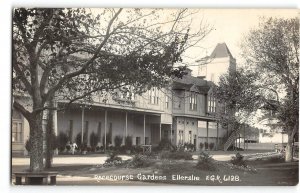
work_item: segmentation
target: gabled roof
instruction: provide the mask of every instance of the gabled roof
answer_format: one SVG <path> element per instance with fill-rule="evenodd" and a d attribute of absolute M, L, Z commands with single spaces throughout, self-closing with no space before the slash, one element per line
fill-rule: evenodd
<path fill-rule="evenodd" d="M 209 81 L 204 80 L 200 78 L 194 77 L 190 75 L 186 75 L 181 78 L 177 78 L 173 79 L 172 89 L 179 89 L 188 90 L 201 93 L 207 93 L 209 90 L 213 85 L 213 83 Z"/>
<path fill-rule="evenodd" d="M 218 43 L 217 45 L 210 56 L 212 58 L 221 58 L 228 57 L 233 58 L 233 57 L 226 44 L 227 43 Z"/>

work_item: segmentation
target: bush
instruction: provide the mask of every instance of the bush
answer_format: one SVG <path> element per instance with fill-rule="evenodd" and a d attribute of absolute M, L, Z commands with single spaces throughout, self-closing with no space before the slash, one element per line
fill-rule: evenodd
<path fill-rule="evenodd" d="M 193 160 L 192 155 L 191 153 L 182 151 L 177 151 L 175 152 L 168 152 L 161 154 L 161 158 L 166 159 L 182 160 L 180 159 L 188 160 Z"/>
<path fill-rule="evenodd" d="M 247 165 L 244 159 L 244 156 L 239 153 L 235 153 L 237 154 L 234 156 L 232 156 L 231 163 L 238 166 L 242 166 L 246 167 Z"/>
<path fill-rule="evenodd" d="M 212 150 L 213 150 L 214 146 L 214 143 L 212 142 L 210 143 L 209 144 L 209 149 Z"/>
<path fill-rule="evenodd" d="M 143 152 L 143 148 L 139 146 L 134 146 L 132 149 L 133 153 L 138 154 Z"/>
<path fill-rule="evenodd" d="M 208 142 L 205 142 L 204 144 L 205 150 L 208 150 Z"/>
<path fill-rule="evenodd" d="M 184 145 L 184 149 L 187 149 L 189 151 L 195 151 L 195 145 L 191 143 L 185 143 Z"/>
<path fill-rule="evenodd" d="M 137 154 L 133 157 L 133 159 L 128 163 L 128 167 L 138 168 L 142 168 L 147 167 L 151 165 L 151 163 L 148 159 L 148 157 L 143 155 Z"/>
<path fill-rule="evenodd" d="M 162 139 L 159 143 L 158 148 L 157 146 L 157 150 L 162 151 L 160 150 L 165 150 L 174 151 L 176 149 L 174 145 L 171 145 L 173 144 L 169 141 L 171 140 L 166 139 Z"/>
<path fill-rule="evenodd" d="M 65 150 L 67 142 L 68 142 L 68 138 L 67 134 L 63 133 L 65 132 L 60 132 L 57 138 L 58 146 L 58 147 L 60 151 L 61 152 Z"/>
<path fill-rule="evenodd" d="M 109 156 L 106 160 L 105 163 L 110 163 L 116 161 L 122 161 L 122 158 L 117 156 L 117 153 L 116 152 L 112 152 L 112 154 L 111 152 Z"/>
<path fill-rule="evenodd" d="M 201 150 L 202 150 L 204 146 L 204 145 L 201 141 L 199 145 L 200 149 Z"/>
<path fill-rule="evenodd" d="M 217 168 L 212 157 L 212 156 L 205 152 L 201 152 L 199 156 L 198 161 L 196 167 L 196 168 L 204 170 L 213 171 L 217 171 Z"/>
<path fill-rule="evenodd" d="M 90 135 L 90 145 L 92 150 L 95 150 L 99 140 L 99 138 L 93 131 Z"/>
<path fill-rule="evenodd" d="M 82 146 L 81 139 L 81 133 L 79 133 L 76 135 L 76 139 L 75 140 L 78 147 L 78 148 Z"/>
<path fill-rule="evenodd" d="M 111 133 L 107 133 L 106 136 L 106 147 L 107 147 L 112 144 L 111 135 L 112 137 Z M 103 136 L 102 139 L 103 146 L 105 146 L 105 136 Z"/>
<path fill-rule="evenodd" d="M 132 148 L 132 142 L 133 144 L 132 139 L 132 137 L 130 136 L 126 136 L 125 141 L 125 149 L 127 150 L 131 150 Z"/>
<path fill-rule="evenodd" d="M 115 146 L 117 149 L 120 149 L 121 146 L 123 141 L 123 137 L 121 136 L 115 136 L 114 140 Z"/>

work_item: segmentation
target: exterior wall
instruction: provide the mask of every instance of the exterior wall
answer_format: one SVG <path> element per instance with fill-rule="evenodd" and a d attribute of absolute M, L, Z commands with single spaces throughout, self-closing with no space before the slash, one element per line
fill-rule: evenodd
<path fill-rule="evenodd" d="M 221 58 L 215 58 L 207 64 L 205 65 L 199 65 L 198 72 L 198 76 L 205 76 L 206 78 L 206 80 L 211 81 L 217 84 L 221 75 L 228 72 L 228 70 L 234 70 L 236 67 L 236 63 L 235 59 L 228 57 L 225 57 Z"/>
<path fill-rule="evenodd" d="M 82 111 L 79 109 L 73 109 L 68 111 L 58 113 L 58 133 L 63 132 L 67 134 L 69 133 L 70 124 L 70 120 L 73 120 L 73 133 L 72 140 L 75 141 L 77 133 L 81 133 L 82 125 Z M 114 145 L 114 140 L 115 136 L 123 136 L 123 145 L 125 135 L 126 115 L 124 111 L 119 111 L 108 109 L 107 112 L 107 128 L 106 133 L 110 132 L 109 131 L 110 124 L 112 124 L 112 145 Z M 98 125 L 100 121 L 101 125 L 101 136 L 100 141 L 102 146 L 103 141 L 103 137 L 105 132 L 105 110 L 93 110 L 85 109 L 84 114 L 84 122 L 88 121 L 89 128 L 88 133 L 88 145 L 90 140 L 89 138 L 91 133 L 94 132 L 96 135 L 98 131 Z M 140 143 L 143 144 L 144 128 L 144 114 L 138 113 L 132 113 L 128 112 L 127 121 L 127 135 L 132 137 L 133 141 L 133 145 L 136 145 L 136 137 L 140 137 Z M 149 143 L 151 143 L 151 130 L 152 124 L 159 122 L 159 117 L 151 115 L 146 115 L 145 123 L 145 137 L 149 137 Z"/>
<path fill-rule="evenodd" d="M 28 122 L 21 113 L 14 109 L 13 108 L 12 117 L 12 127 L 14 127 L 14 124 L 18 124 L 19 127 L 20 125 L 21 133 L 21 139 L 16 142 L 15 143 L 12 139 L 12 155 L 27 155 L 28 153 L 25 147 L 26 142 L 29 138 L 29 124 Z M 11 128 L 12 130 L 14 129 L 12 128 Z"/>

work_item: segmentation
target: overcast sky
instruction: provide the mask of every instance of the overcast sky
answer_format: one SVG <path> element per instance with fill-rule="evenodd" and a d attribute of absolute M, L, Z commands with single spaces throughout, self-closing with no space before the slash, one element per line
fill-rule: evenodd
<path fill-rule="evenodd" d="M 192 48 L 185 53 L 191 58 L 186 60 L 190 63 L 206 55 L 210 55 L 217 43 L 225 42 L 227 45 L 233 56 L 237 59 L 237 64 L 242 62 L 240 55 L 240 47 L 239 45 L 244 35 L 252 28 L 257 27 L 259 22 L 259 18 L 263 16 L 266 17 L 276 17 L 289 18 L 293 17 L 298 16 L 299 11 L 294 9 L 203 9 L 198 15 L 199 18 L 202 17 L 209 23 L 213 24 L 215 29 L 202 41 L 200 45 L 204 47 L 204 49 L 198 48 Z M 197 71 L 197 66 L 192 66 L 190 67 L 195 74 Z M 194 19 L 197 20 L 197 18 Z"/>

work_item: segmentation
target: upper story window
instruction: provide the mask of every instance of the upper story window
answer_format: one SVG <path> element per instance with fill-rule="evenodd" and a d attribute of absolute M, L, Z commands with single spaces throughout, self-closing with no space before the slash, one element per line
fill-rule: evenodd
<path fill-rule="evenodd" d="M 212 94 L 210 94 L 208 98 L 208 112 L 216 112 L 216 101 L 215 96 L 214 98 Z"/>
<path fill-rule="evenodd" d="M 168 109 L 169 107 L 169 98 L 166 94 L 165 96 L 165 108 Z"/>
<path fill-rule="evenodd" d="M 121 99 L 131 100 L 135 100 L 135 93 L 133 91 L 133 87 L 131 86 L 125 86 L 127 87 L 123 87 L 123 91 L 119 91 L 118 93 L 118 97 Z"/>
<path fill-rule="evenodd" d="M 157 88 L 151 88 L 149 91 L 149 103 L 152 104 L 158 104 L 159 102 L 159 97 Z"/>
<path fill-rule="evenodd" d="M 190 110 L 197 110 L 197 94 L 195 93 L 191 93 L 189 98 Z"/>
<path fill-rule="evenodd" d="M 20 142 L 24 141 L 22 139 L 22 124 L 21 122 L 13 121 L 12 126 L 12 142 Z"/>

